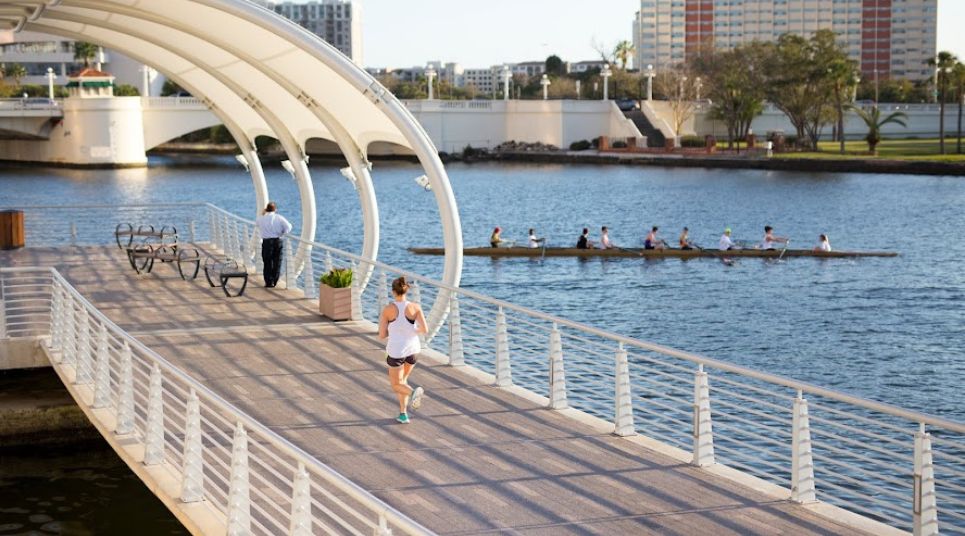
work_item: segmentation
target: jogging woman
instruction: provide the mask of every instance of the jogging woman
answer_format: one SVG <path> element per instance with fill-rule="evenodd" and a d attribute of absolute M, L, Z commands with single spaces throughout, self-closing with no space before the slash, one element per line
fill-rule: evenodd
<path fill-rule="evenodd" d="M 400 413 L 396 420 L 404 424 L 409 422 L 407 408 L 418 409 L 421 404 L 424 391 L 422 387 L 411 388 L 408 384 L 408 378 L 416 364 L 421 347 L 419 335 L 426 334 L 428 330 L 424 314 L 420 306 L 405 299 L 410 287 L 404 277 L 399 277 L 392 282 L 393 302 L 386 306 L 381 313 L 379 324 L 379 338 L 387 341 L 386 347 L 389 381 L 398 398 Z"/>

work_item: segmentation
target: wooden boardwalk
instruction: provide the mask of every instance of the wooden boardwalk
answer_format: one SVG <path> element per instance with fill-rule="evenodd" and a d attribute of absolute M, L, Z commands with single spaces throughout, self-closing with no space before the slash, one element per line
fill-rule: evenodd
<path fill-rule="evenodd" d="M 590 422 L 578 421 L 509 390 L 492 387 L 469 370 L 424 361 L 413 374 L 411 382 L 426 387 L 427 401 L 408 426 L 395 423 L 397 403 L 388 385 L 382 347 L 369 323 L 330 323 L 318 316 L 316 304 L 291 291 L 261 288 L 255 278 L 243 298 L 229 299 L 203 281 L 183 282 L 169 266 L 155 266 L 155 274 L 136 276 L 116 248 L 30 248 L 14 252 L 0 252 L 0 266 L 56 266 L 95 306 L 154 350 L 284 437 L 426 527 L 441 534 L 504 533 L 534 535 L 582 534 L 739 535 L 762 534 L 862 534 L 809 509 L 781 500 L 647 447 L 644 441 L 618 438 Z"/>

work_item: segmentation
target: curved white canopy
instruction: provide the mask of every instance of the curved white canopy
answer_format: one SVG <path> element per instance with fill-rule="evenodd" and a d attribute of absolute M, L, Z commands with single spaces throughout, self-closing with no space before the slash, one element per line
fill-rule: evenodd
<path fill-rule="evenodd" d="M 154 67 L 202 99 L 221 117 L 252 165 L 251 170 L 259 209 L 268 198 L 267 187 L 252 143 L 256 136 L 265 135 L 278 139 L 292 162 L 302 201 L 302 239 L 313 241 L 315 232 L 315 203 L 311 177 L 304 158 L 304 145 L 310 137 L 334 141 L 346 157 L 357 179 L 365 232 L 362 255 L 375 260 L 378 248 L 378 212 L 365 149 L 373 142 L 389 142 L 410 148 L 417 156 L 430 181 L 440 211 L 446 254 L 442 280 L 454 287 L 460 281 L 462 258 L 461 226 L 448 178 L 430 138 L 402 104 L 372 77 L 331 46 L 298 25 L 246 0 L 0 0 L 0 28 L 27 29 L 96 43 L 122 52 Z M 436 328 L 447 312 L 446 293 L 441 293 L 429 317 Z M 304 259 L 307 249 L 297 254 L 296 265 Z"/>

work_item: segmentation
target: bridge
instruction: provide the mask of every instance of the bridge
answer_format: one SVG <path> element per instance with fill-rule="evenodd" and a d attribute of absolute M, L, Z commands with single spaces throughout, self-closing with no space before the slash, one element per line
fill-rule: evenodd
<path fill-rule="evenodd" d="M 36 340 L 80 406 L 122 458 L 194 533 L 265 534 L 291 533 L 462 534 L 508 531 L 524 533 L 785 534 L 923 534 L 954 533 L 965 527 L 965 425 L 609 333 L 461 289 L 317 243 L 301 273 L 288 261 L 278 290 L 260 289 L 257 280 L 242 299 L 230 299 L 199 281 L 182 281 L 171 268 L 159 265 L 152 274 L 136 275 L 113 242 L 113 229 L 94 217 L 109 207 L 27 207 L 29 248 L 0 254 L 0 340 Z M 451 314 L 428 343 L 415 377 L 430 397 L 408 428 L 397 425 L 373 322 L 389 298 L 387 282 L 400 274 L 416 282 L 411 296 L 422 303 L 446 295 Z M 118 219 L 170 222 L 201 249 L 243 259 L 259 272 L 254 223 L 210 205 L 111 207 Z M 331 267 L 353 268 L 359 276 L 352 282 L 353 320 L 336 324 L 318 317 L 315 275 Z M 286 250 L 299 250 L 299 238 L 287 238 Z"/>

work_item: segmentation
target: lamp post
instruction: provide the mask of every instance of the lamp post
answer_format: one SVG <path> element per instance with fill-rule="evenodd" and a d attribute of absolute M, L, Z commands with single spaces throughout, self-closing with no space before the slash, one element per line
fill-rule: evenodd
<path fill-rule="evenodd" d="M 874 107 L 876 110 L 878 106 L 879 96 L 879 81 L 878 70 L 876 67 L 873 71 L 874 79 L 875 94 L 874 101 Z"/>
<path fill-rule="evenodd" d="M 647 67 L 647 100 L 650 101 L 652 100 L 653 91 L 653 79 L 655 74 L 654 69 L 652 64 L 648 64 Z"/>
<path fill-rule="evenodd" d="M 434 100 L 433 82 L 434 78 L 437 74 L 435 70 L 432 66 L 428 66 L 425 71 L 425 76 L 427 77 L 428 85 L 428 96 L 427 100 Z"/>
<path fill-rule="evenodd" d="M 504 100 L 509 100 L 509 83 L 512 76 L 512 73 L 508 65 L 504 65 L 502 72 L 503 80 L 503 90 Z"/>
<path fill-rule="evenodd" d="M 608 80 L 611 75 L 612 77 L 612 72 L 610 68 L 609 64 L 605 64 L 600 73 L 603 79 L 603 100 L 609 100 L 608 91 Z"/>
<path fill-rule="evenodd" d="M 860 77 L 856 75 L 853 80 L 854 84 L 852 90 L 851 102 L 855 104 L 857 99 L 856 99 L 858 87 L 861 81 Z"/>
<path fill-rule="evenodd" d="M 548 100 L 548 87 L 551 83 L 547 75 L 548 74 L 543 74 L 540 83 L 542 87 L 543 93 L 543 100 Z"/>
<path fill-rule="evenodd" d="M 678 87 L 678 99 L 680 100 L 684 100 L 684 84 L 687 82 L 688 78 L 687 76 L 682 76 L 680 79 Z"/>
<path fill-rule="evenodd" d="M 55 76 L 52 68 L 48 67 L 46 71 L 46 76 L 48 80 L 48 87 L 49 99 L 54 100 L 54 80 Z"/>
<path fill-rule="evenodd" d="M 141 97 L 150 97 L 150 87 L 149 83 L 150 77 L 150 69 L 147 65 L 143 65 L 140 70 L 142 74 L 142 80 Z"/>

